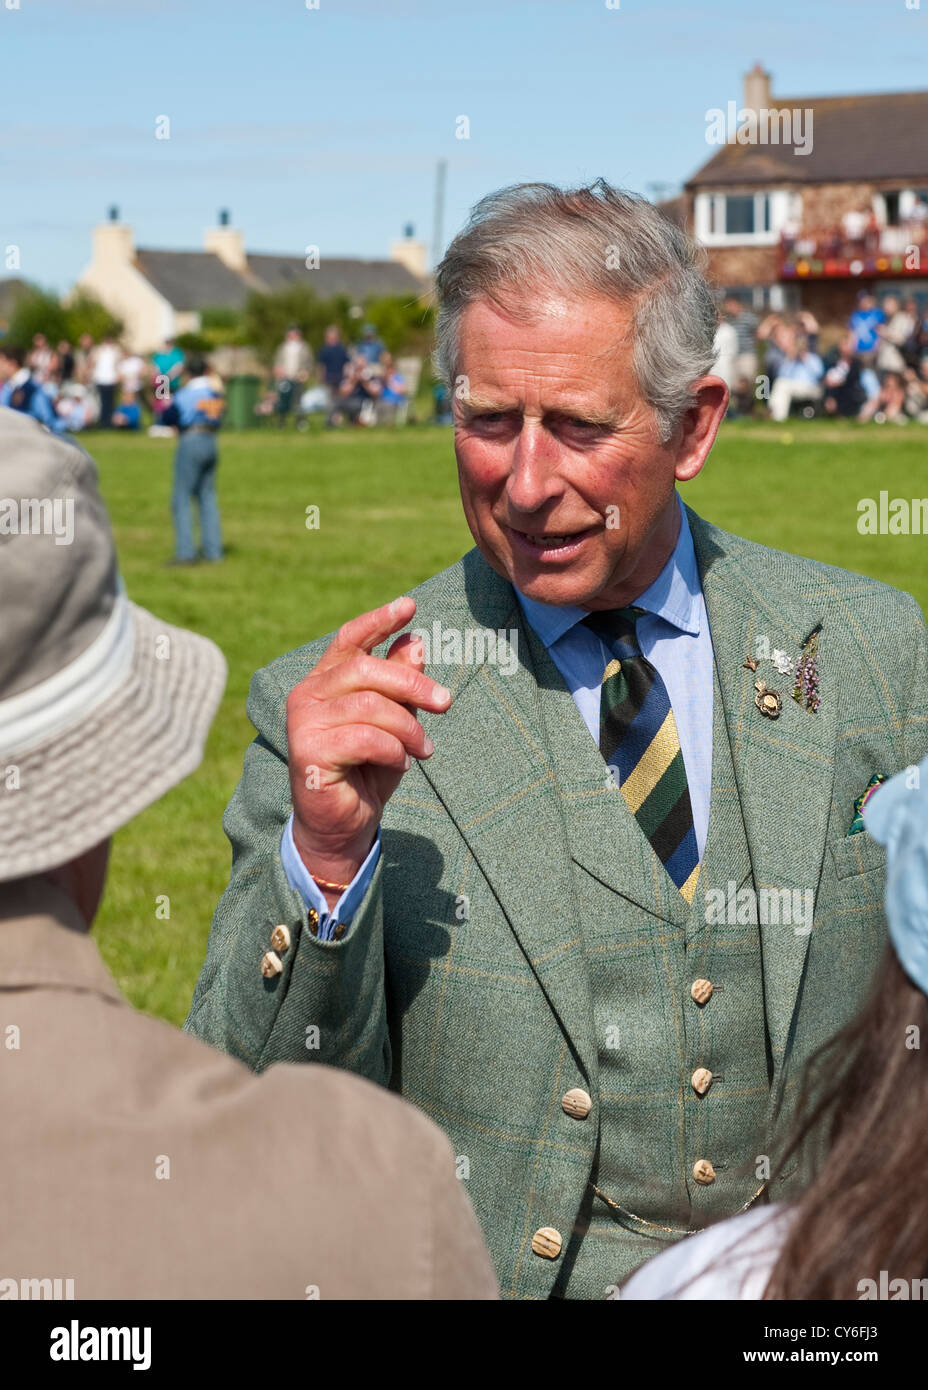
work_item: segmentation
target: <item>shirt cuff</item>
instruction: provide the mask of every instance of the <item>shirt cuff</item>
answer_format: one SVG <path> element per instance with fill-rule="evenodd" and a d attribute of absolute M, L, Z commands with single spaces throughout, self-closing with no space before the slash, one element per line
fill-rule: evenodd
<path fill-rule="evenodd" d="M 381 835 L 379 826 L 371 849 L 351 882 L 330 911 L 322 891 L 313 879 L 296 849 L 292 831 L 293 817 L 292 812 L 283 832 L 280 849 L 282 865 L 291 888 L 299 894 L 308 908 L 312 908 L 319 914 L 318 940 L 333 940 L 335 927 L 341 924 L 348 927 L 369 887 L 380 856 Z"/>

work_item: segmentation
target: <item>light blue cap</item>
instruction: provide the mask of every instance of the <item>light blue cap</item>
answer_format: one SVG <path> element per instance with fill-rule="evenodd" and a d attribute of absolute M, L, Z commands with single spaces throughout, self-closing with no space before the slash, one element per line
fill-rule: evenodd
<path fill-rule="evenodd" d="M 871 795 L 862 813 L 867 832 L 887 849 L 887 878 L 885 905 L 891 939 L 904 970 L 919 988 L 928 995 L 928 760 L 928 756 L 917 766 L 909 767 L 892 778 Z"/>

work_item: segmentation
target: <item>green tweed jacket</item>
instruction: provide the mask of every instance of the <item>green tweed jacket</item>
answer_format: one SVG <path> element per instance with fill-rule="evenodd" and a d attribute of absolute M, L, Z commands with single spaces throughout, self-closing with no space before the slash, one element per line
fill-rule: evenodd
<path fill-rule="evenodd" d="M 557 1277 L 556 1262 L 532 1252 L 533 1235 L 542 1227 L 571 1232 L 596 1158 L 598 1070 L 589 967 L 578 916 L 565 818 L 520 608 L 513 590 L 475 551 L 414 591 L 416 630 L 514 629 L 519 660 L 511 673 L 489 659 L 426 668 L 455 693 L 448 713 L 420 716 L 437 749 L 427 763 L 414 763 L 384 812 L 381 856 L 373 881 L 345 937 L 327 944 L 309 932 L 305 906 L 287 882 L 278 847 L 291 810 L 285 729 L 285 697 L 319 658 L 331 637 L 322 638 L 273 662 L 253 679 L 247 711 L 257 731 L 224 822 L 234 853 L 231 881 L 219 904 L 187 1028 L 260 1071 L 277 1061 L 333 1063 L 399 1090 L 449 1132 L 506 1297 L 546 1298 Z M 865 833 L 849 834 L 855 801 L 875 773 L 893 774 L 928 754 L 928 649 L 924 619 L 914 599 L 879 582 L 730 536 L 688 511 L 706 604 L 755 888 L 814 890 L 812 931 L 760 923 L 770 1121 L 789 1110 L 808 1056 L 858 1010 L 884 946 L 884 850 Z M 794 657 L 817 628 L 821 704 L 813 713 L 790 697 L 790 684 L 769 659 L 749 670 L 745 657 L 778 649 Z M 627 882 L 609 843 L 575 847 L 573 859 L 615 887 L 617 908 L 650 901 L 646 881 Z M 667 1073 L 655 1103 L 681 1107 L 692 1095 L 668 1045 Z M 279 975 L 265 979 L 260 963 L 280 922 L 292 932 Z M 579 1123 L 561 1108 L 569 1089 L 582 1087 L 595 1101 L 588 1122 Z M 754 702 L 758 678 L 783 694 L 778 718 L 765 718 Z"/>

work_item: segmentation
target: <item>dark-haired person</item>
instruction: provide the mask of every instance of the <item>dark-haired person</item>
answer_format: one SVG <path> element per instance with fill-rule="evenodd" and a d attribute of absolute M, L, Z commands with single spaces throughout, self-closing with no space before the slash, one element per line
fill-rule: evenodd
<path fill-rule="evenodd" d="M 61 432 L 65 427 L 64 421 L 57 415 L 49 397 L 26 363 L 24 351 L 15 345 L 2 345 L 0 349 L 0 406 L 5 406 L 34 418 L 55 432 Z"/>
<path fill-rule="evenodd" d="M 119 379 L 119 366 L 122 356 L 122 352 L 118 343 L 112 333 L 106 333 L 92 352 L 92 382 L 97 392 L 100 402 L 99 428 L 110 429 Z"/>
<path fill-rule="evenodd" d="M 928 821 L 928 760 L 899 773 L 874 793 L 862 812 L 867 833 L 888 850 L 886 904 L 890 941 L 863 1011 L 812 1058 L 806 1071 L 804 1118 L 780 1160 L 781 1170 L 823 1121 L 828 1125 L 828 1152 L 800 1200 L 750 1211 L 716 1225 L 662 1253 L 639 1270 L 621 1291 L 622 1299 L 849 1299 L 917 1296 L 915 1280 L 928 1290 L 928 1201 L 924 1155 L 928 1134 Z M 865 858 L 880 852 L 866 839 L 860 849 Z"/>
<path fill-rule="evenodd" d="M 174 395 L 173 402 L 163 414 L 163 423 L 176 426 L 180 434 L 174 459 L 174 478 L 171 504 L 175 530 L 175 554 L 171 565 L 190 565 L 197 562 L 193 531 L 191 500 L 195 499 L 199 508 L 203 559 L 213 562 L 223 559 L 220 518 L 216 492 L 216 477 L 219 459 L 216 438 L 225 412 L 225 398 L 216 388 L 216 379 L 208 373 L 206 361 L 202 356 L 192 356 L 187 364 L 185 384 Z"/>

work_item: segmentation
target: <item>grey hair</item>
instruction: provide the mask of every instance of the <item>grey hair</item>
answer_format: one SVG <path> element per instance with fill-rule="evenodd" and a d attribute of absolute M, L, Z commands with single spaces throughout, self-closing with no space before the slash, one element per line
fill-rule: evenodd
<path fill-rule="evenodd" d="M 549 288 L 571 297 L 603 296 L 633 307 L 633 362 L 641 394 L 655 412 L 662 440 L 667 443 L 692 401 L 692 382 L 712 369 L 718 316 L 714 295 L 703 273 L 705 256 L 687 234 L 641 196 L 612 186 L 600 179 L 588 186 L 567 190 L 545 183 L 515 184 L 484 197 L 475 206 L 465 227 L 452 241 L 435 275 L 439 305 L 434 365 L 450 388 L 457 375 L 459 321 L 465 306 L 482 297 L 508 309 L 536 299 L 539 289 Z"/>

